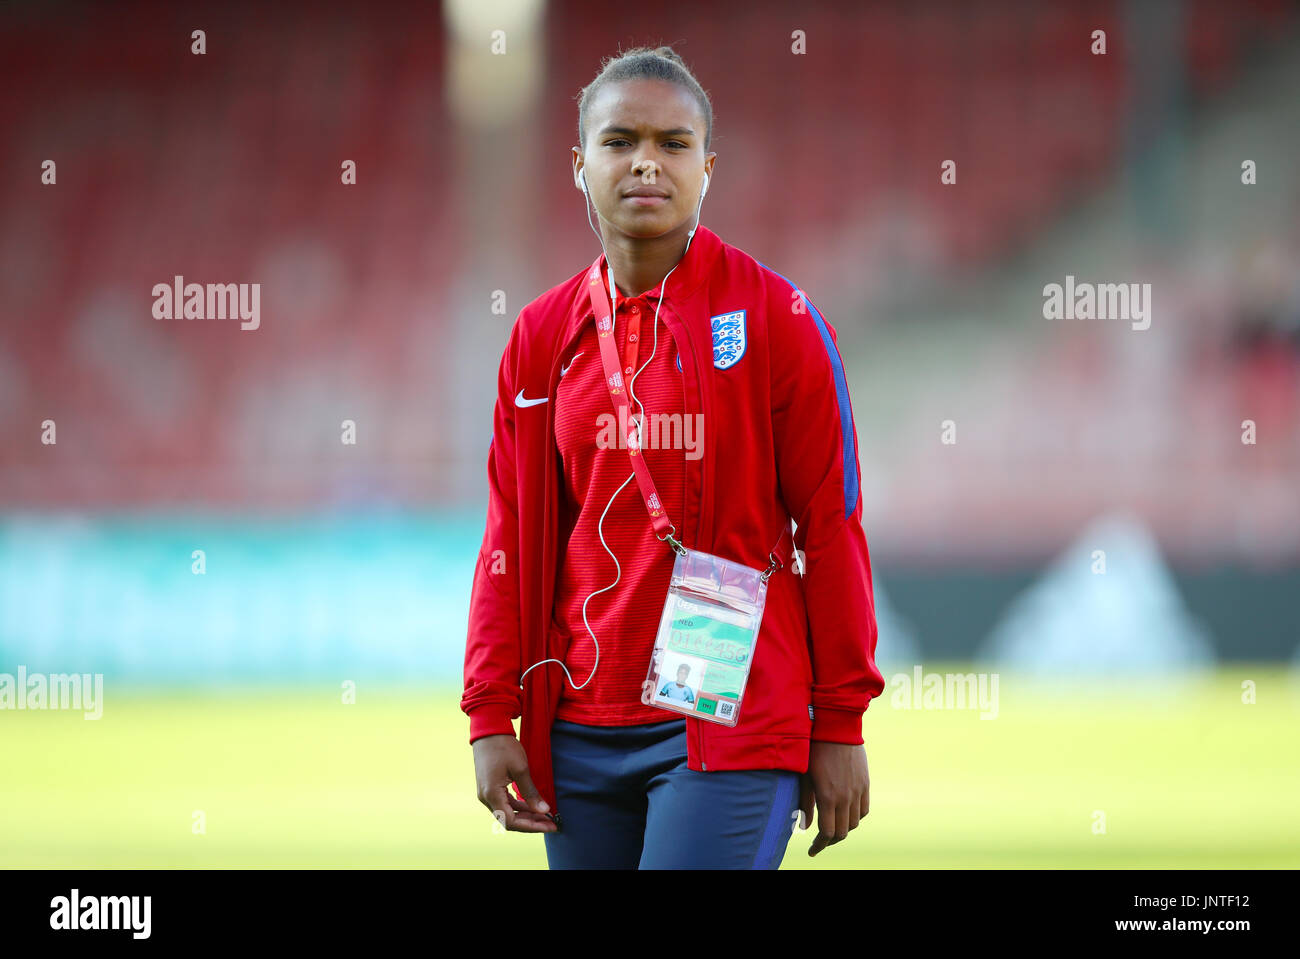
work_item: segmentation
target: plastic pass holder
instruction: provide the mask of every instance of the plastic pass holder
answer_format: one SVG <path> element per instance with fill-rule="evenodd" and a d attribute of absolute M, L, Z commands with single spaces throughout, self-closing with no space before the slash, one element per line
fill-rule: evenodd
<path fill-rule="evenodd" d="M 774 556 L 768 570 L 761 570 L 672 543 L 677 554 L 647 676 L 642 689 L 642 703 L 712 722 L 735 727 L 739 718 L 767 596 L 768 578 L 778 565 Z"/>

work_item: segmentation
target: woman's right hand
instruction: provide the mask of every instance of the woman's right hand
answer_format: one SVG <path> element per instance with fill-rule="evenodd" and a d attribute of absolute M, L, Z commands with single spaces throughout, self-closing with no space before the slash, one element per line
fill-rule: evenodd
<path fill-rule="evenodd" d="M 473 747 L 478 798 L 507 830 L 526 832 L 555 832 L 559 827 L 548 814 L 550 809 L 531 780 L 525 751 L 516 736 L 507 734 L 484 736 L 474 741 Z M 508 789 L 511 782 L 516 782 L 523 799 L 513 797 Z"/>

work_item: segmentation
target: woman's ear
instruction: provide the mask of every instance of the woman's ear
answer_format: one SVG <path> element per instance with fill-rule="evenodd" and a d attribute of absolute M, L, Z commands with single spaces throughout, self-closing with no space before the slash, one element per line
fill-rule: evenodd
<path fill-rule="evenodd" d="M 574 181 L 575 187 L 581 190 L 586 194 L 587 192 L 585 176 L 582 166 L 582 155 L 578 147 L 573 147 Z"/>

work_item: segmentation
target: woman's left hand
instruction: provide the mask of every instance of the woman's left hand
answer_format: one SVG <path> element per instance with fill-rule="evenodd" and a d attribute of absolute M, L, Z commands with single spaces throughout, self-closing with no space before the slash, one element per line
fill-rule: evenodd
<path fill-rule="evenodd" d="M 826 847 L 842 841 L 869 813 L 869 773 L 865 746 L 816 741 L 811 741 L 809 771 L 801 779 L 801 806 L 804 828 L 811 824 L 814 802 L 817 810 L 818 833 L 809 849 L 809 856 L 815 856 Z"/>

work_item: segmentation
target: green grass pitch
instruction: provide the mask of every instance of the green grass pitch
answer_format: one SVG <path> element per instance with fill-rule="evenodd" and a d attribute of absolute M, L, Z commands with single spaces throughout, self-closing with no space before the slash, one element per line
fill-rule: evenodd
<path fill-rule="evenodd" d="M 109 683 L 102 720 L 87 721 L 77 712 L 0 711 L 0 866 L 103 867 L 545 867 L 542 837 L 502 833 L 476 800 L 466 720 L 457 708 L 458 689 L 358 684 L 357 703 L 343 706 L 338 688 L 318 687 L 120 691 Z M 1240 868 L 1300 866 L 1300 691 L 1290 673 L 1244 664 L 1169 685 L 1143 679 L 1054 686 L 1002 674 L 997 719 L 982 720 L 974 710 L 900 709 L 889 687 L 867 712 L 866 735 L 872 782 L 872 813 L 849 839 L 812 860 L 805 855 L 813 833 L 795 833 L 781 868 L 999 867 Z M 1257 703 L 1243 703 L 1243 682 L 1253 682 Z"/>

